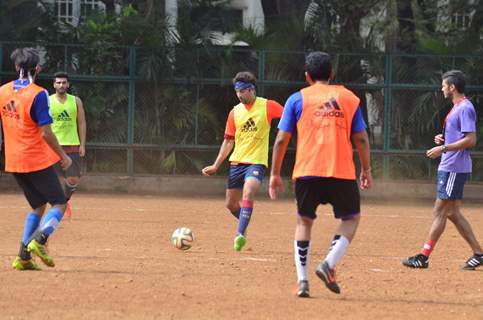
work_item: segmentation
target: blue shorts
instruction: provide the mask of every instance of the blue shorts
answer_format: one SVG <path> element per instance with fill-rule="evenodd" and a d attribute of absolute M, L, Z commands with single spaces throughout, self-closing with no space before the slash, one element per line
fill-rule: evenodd
<path fill-rule="evenodd" d="M 452 172 L 438 171 L 437 176 L 437 198 L 443 200 L 461 200 L 463 197 L 463 191 L 465 183 L 469 177 L 469 173 L 460 173 Z"/>
<path fill-rule="evenodd" d="M 227 188 L 230 189 L 243 189 L 244 184 L 246 179 L 250 177 L 255 178 L 261 182 L 262 182 L 265 175 L 265 172 L 267 168 L 263 165 L 259 164 L 238 164 L 236 165 L 230 165 L 228 181 Z"/>

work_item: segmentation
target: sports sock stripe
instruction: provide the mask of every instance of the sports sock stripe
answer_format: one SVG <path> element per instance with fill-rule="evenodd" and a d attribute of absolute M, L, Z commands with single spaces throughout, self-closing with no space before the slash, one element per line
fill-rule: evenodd
<path fill-rule="evenodd" d="M 451 172 L 449 176 L 447 184 L 446 191 L 449 197 L 450 197 L 452 193 L 455 180 L 456 176 L 456 172 Z"/>

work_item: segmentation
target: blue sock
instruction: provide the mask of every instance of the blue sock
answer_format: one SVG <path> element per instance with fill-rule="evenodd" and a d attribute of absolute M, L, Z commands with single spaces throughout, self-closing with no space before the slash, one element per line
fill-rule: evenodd
<path fill-rule="evenodd" d="M 46 235 L 46 236 L 50 236 L 55 230 L 59 224 L 63 216 L 63 212 L 60 210 L 56 208 L 51 208 L 47 213 L 44 219 L 40 228 L 42 233 Z"/>
<path fill-rule="evenodd" d="M 25 221 L 23 234 L 22 239 L 22 244 L 27 245 L 30 238 L 39 225 L 41 218 L 38 214 L 32 212 L 27 214 Z"/>
<path fill-rule="evenodd" d="M 243 200 L 242 202 L 242 206 L 240 210 L 239 221 L 238 230 L 238 234 L 245 235 L 246 230 L 250 221 L 253 209 L 253 201 L 247 200 Z"/>

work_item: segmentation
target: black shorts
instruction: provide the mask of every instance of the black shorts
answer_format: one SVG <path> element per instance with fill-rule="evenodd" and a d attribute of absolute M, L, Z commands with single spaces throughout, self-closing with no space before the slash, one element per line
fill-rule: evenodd
<path fill-rule="evenodd" d="M 33 209 L 39 208 L 47 203 L 54 205 L 59 205 L 66 204 L 67 200 L 66 199 L 58 177 L 53 166 L 51 166 L 45 169 L 28 173 L 13 173 L 13 175 L 19 185 L 22 189 L 28 202 Z"/>
<path fill-rule="evenodd" d="M 331 204 L 336 218 L 344 220 L 348 220 L 354 216 L 360 214 L 360 195 L 356 180 L 350 180 L 331 178 L 310 178 L 306 179 L 297 179 L 295 183 L 295 189 L 298 213 L 301 216 L 313 219 L 317 218 L 316 211 L 319 204 Z"/>
<path fill-rule="evenodd" d="M 59 161 L 55 166 L 55 170 L 57 173 L 59 177 L 80 177 L 81 175 L 81 159 L 79 153 L 73 152 L 75 153 L 67 153 L 67 154 L 72 160 L 72 165 L 65 172 L 62 168 Z"/>

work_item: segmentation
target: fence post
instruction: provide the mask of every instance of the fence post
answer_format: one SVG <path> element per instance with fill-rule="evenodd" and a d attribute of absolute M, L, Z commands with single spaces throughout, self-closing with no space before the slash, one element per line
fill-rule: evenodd
<path fill-rule="evenodd" d="M 133 150 L 132 146 L 134 142 L 134 127 L 135 105 L 135 93 L 136 79 L 135 81 L 136 73 L 136 48 L 131 46 L 129 49 L 129 77 L 128 100 L 128 129 L 127 142 L 128 146 L 127 155 L 127 172 L 129 176 L 134 174 L 134 164 Z"/>
<path fill-rule="evenodd" d="M 264 96 L 265 92 L 264 92 L 265 87 L 264 83 L 265 79 L 266 51 L 264 50 L 260 50 L 259 54 L 258 69 L 258 76 L 257 95 L 260 96 Z"/>
<path fill-rule="evenodd" d="M 1 72 L 3 71 L 3 43 L 0 42 L 0 85 L 2 82 Z"/>
<path fill-rule="evenodd" d="M 389 172 L 390 162 L 389 164 L 390 156 L 386 153 L 390 150 L 390 146 L 391 142 L 390 139 L 391 121 L 392 99 L 392 57 L 391 53 L 386 53 L 385 58 L 385 74 L 384 97 L 384 121 L 383 125 L 384 129 L 383 158 L 383 179 L 388 179 L 390 174 Z"/>

